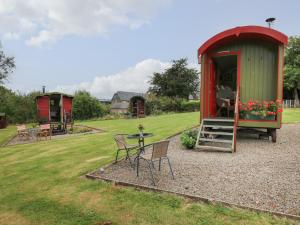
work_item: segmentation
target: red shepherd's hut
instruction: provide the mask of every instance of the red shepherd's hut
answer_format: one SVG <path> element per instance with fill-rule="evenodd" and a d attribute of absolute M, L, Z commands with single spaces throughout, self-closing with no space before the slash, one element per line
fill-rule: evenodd
<path fill-rule="evenodd" d="M 53 126 L 52 127 L 57 129 L 66 131 L 67 125 L 71 124 L 73 123 L 72 108 L 72 104 L 73 96 L 61 93 L 56 92 L 52 92 L 50 93 L 44 93 L 36 97 L 37 111 L 37 116 L 40 123 L 49 123 Z"/>

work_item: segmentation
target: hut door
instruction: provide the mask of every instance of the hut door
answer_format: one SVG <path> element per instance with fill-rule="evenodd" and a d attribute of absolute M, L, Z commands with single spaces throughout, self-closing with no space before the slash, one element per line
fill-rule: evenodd
<path fill-rule="evenodd" d="M 209 117 L 216 117 L 216 81 L 215 66 L 213 61 L 211 59 L 210 64 L 210 69 L 209 90 Z"/>
<path fill-rule="evenodd" d="M 72 98 L 65 96 L 62 97 L 63 101 L 62 107 L 63 111 L 62 109 L 63 116 L 62 119 L 63 117 L 63 122 L 69 124 L 67 123 L 71 123 L 73 119 L 72 118 Z"/>
<path fill-rule="evenodd" d="M 37 106 L 38 116 L 41 121 L 45 121 L 44 120 L 48 121 L 50 120 L 49 103 L 49 96 L 42 96 L 37 99 Z"/>

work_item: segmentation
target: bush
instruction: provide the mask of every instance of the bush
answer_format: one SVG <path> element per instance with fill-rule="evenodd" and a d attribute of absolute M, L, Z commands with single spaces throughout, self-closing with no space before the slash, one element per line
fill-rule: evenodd
<path fill-rule="evenodd" d="M 22 94 L 18 92 L 14 92 L 2 86 L 0 86 L 0 112 L 5 112 L 8 119 L 8 122 L 13 123 L 22 123 L 35 122 L 36 120 L 36 106 L 35 99 L 39 92 L 33 92 L 26 94 Z"/>
<path fill-rule="evenodd" d="M 90 93 L 86 91 L 77 91 L 74 96 L 73 101 L 73 115 L 75 119 L 80 120 L 102 117 L 106 114 L 107 114 L 109 109 L 98 101 L 98 99 L 90 95 Z"/>
<path fill-rule="evenodd" d="M 200 109 L 200 100 L 193 100 L 187 101 L 185 100 L 181 102 L 181 110 L 184 112 L 192 112 L 199 111 Z"/>
<path fill-rule="evenodd" d="M 150 115 L 150 114 L 154 115 L 158 115 L 162 113 L 161 109 L 161 105 L 159 99 L 159 98 L 152 94 L 148 94 L 150 95 L 147 95 L 145 103 L 145 111 L 146 115 Z"/>
<path fill-rule="evenodd" d="M 156 96 L 152 94 L 149 94 L 146 98 L 146 115 L 154 114 L 155 115 L 160 114 L 164 112 L 190 112 L 199 111 L 200 107 L 200 101 L 188 101 L 184 99 L 180 98 L 173 98 L 165 96 L 159 97 Z"/>
<path fill-rule="evenodd" d="M 181 102 L 184 100 L 180 98 L 172 98 L 164 96 L 159 99 L 160 100 L 161 110 L 165 112 L 178 112 L 182 111 L 181 106 Z"/>
<path fill-rule="evenodd" d="M 181 141 L 182 145 L 189 149 L 193 149 L 195 147 L 197 139 L 197 131 L 195 130 L 190 130 L 183 132 L 180 139 L 181 139 Z"/>

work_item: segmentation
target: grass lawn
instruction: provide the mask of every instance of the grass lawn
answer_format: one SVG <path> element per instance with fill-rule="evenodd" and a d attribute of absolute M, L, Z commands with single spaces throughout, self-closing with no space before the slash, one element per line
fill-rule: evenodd
<path fill-rule="evenodd" d="M 155 134 L 148 142 L 162 139 L 198 123 L 199 113 L 181 113 L 139 119 L 100 121 L 83 121 L 79 123 L 103 129 L 107 132 L 88 135 L 74 136 L 68 138 L 0 148 L 0 224 L 100 224 L 105 221 L 111 221 L 115 224 L 129 225 L 140 224 L 178 224 L 182 225 L 199 224 L 291 224 L 296 222 L 282 218 L 278 218 L 265 214 L 238 209 L 228 208 L 218 205 L 190 202 L 180 197 L 169 194 L 162 194 L 150 192 L 138 191 L 132 188 L 122 188 L 105 182 L 86 180 L 83 175 L 112 161 L 114 156 L 116 147 L 112 139 L 115 133 L 130 133 L 137 132 L 137 125 L 141 123 L 145 126 L 147 132 L 151 132 Z M 11 128 L 1 131 L 1 140 L 5 140 L 2 134 L 9 135 Z"/>
<path fill-rule="evenodd" d="M 300 108 L 292 108 L 290 109 L 284 109 L 283 114 L 283 123 L 295 123 L 295 122 L 299 123 L 300 121 Z"/>
<path fill-rule="evenodd" d="M 0 129 L 0 146 L 4 144 L 6 144 L 6 142 L 16 134 L 16 127 L 14 126 L 9 126 L 5 129 Z"/>

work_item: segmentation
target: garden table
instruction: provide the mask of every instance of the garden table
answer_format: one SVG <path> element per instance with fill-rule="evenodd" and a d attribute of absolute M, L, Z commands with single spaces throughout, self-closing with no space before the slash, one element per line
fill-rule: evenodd
<path fill-rule="evenodd" d="M 29 128 L 28 130 L 29 136 L 32 138 L 30 139 L 34 139 L 37 135 L 37 134 L 40 129 L 38 128 Z"/>
<path fill-rule="evenodd" d="M 137 164 L 137 168 L 138 168 L 139 165 L 139 162 L 140 154 L 145 151 L 144 147 L 145 147 L 144 139 L 150 137 L 154 136 L 153 135 L 153 133 L 139 133 L 135 134 L 130 134 L 126 137 L 129 139 L 137 139 L 138 141 L 139 148 L 137 154 L 137 155 L 134 160 L 134 163 L 136 160 Z M 137 170 L 137 176 L 139 176 L 139 174 L 138 169 Z"/>

